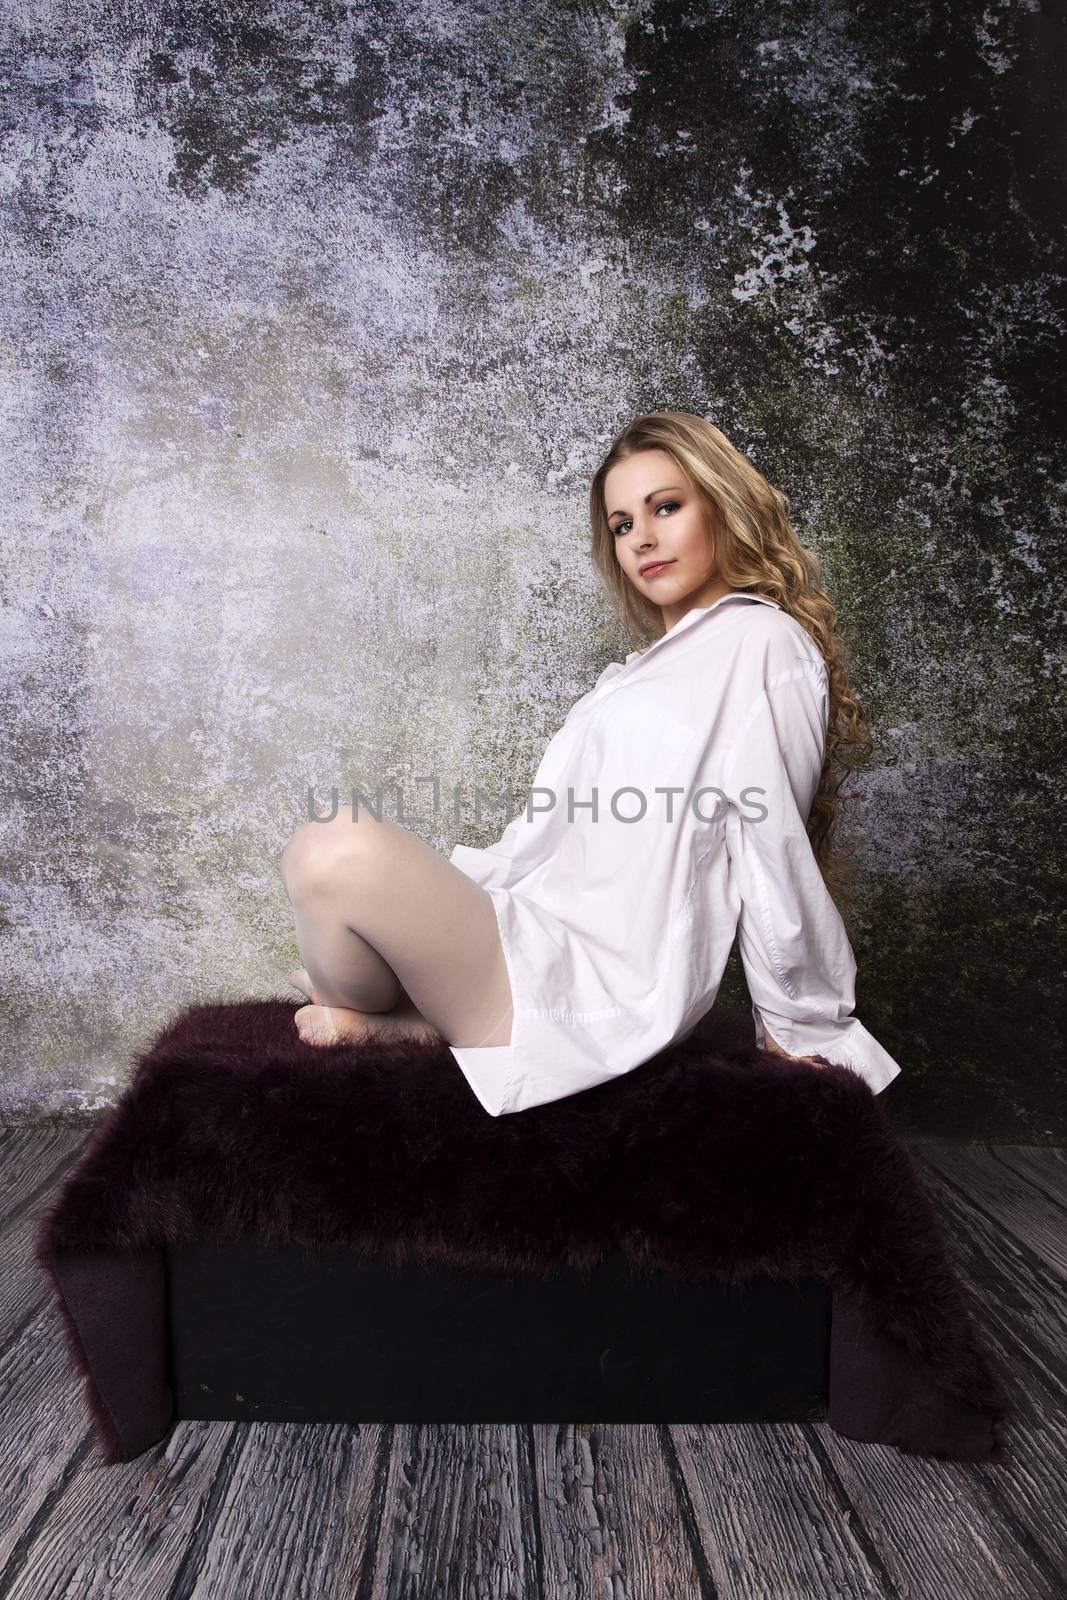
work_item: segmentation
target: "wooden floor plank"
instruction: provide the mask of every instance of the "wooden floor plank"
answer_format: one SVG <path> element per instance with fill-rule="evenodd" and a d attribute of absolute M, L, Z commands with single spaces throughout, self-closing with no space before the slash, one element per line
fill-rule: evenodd
<path fill-rule="evenodd" d="M 857 1519 L 854 1507 L 824 1470 L 800 1424 L 674 1424 L 669 1427 L 685 1489 L 718 1600 L 795 1600 L 799 1596 L 872 1597 L 895 1592 L 883 1586 L 883 1570 L 877 1549 Z"/>
<path fill-rule="evenodd" d="M 180 1424 L 167 1440 L 134 1461 L 105 1467 L 95 1460 L 83 1459 L 69 1476 L 47 1516 L 35 1519 L 31 1538 L 23 1540 L 22 1559 L 7 1588 L 0 1587 L 5 1600 L 40 1600 L 59 1595 L 65 1600 L 101 1600 L 105 1597 L 135 1595 L 141 1600 L 166 1600 L 174 1593 L 188 1594 L 183 1581 L 217 1515 L 217 1505 L 242 1444 L 241 1424 Z"/>
<path fill-rule="evenodd" d="M 1018 1526 L 999 1499 L 989 1492 L 974 1464 L 905 1457 L 889 1446 L 858 1444 L 837 1435 L 826 1425 L 806 1424 L 818 1437 L 818 1443 L 877 1549 L 890 1586 L 884 1592 L 917 1600 L 1002 1600 L 1007 1594 L 1022 1600 L 1055 1600 L 1058 1592 L 1054 1564 L 1019 1538 Z"/>
<path fill-rule="evenodd" d="M 1054 1147 L 1038 1147 L 1011 1145 L 989 1145 L 983 1146 L 995 1160 L 1032 1184 L 1051 1206 L 1060 1208 L 1061 1214 L 1067 1214 L 1067 1161 L 1062 1150 Z"/>
<path fill-rule="evenodd" d="M 17 1216 L 34 1199 L 54 1191 L 63 1174 L 73 1166 L 93 1131 L 80 1127 L 45 1128 L 18 1127 L 5 1130 L 6 1137 L 0 1152 L 0 1227 Z"/>
<path fill-rule="evenodd" d="M 952 1252 L 964 1278 L 973 1290 L 980 1322 L 999 1349 L 1011 1345 L 1028 1364 L 1031 1382 L 1040 1382 L 1048 1392 L 1067 1399 L 1067 1306 L 1057 1280 L 1051 1275 L 1045 1263 L 1024 1244 L 1007 1233 L 976 1204 L 958 1182 L 944 1178 L 924 1157 L 922 1167 L 924 1182 L 936 1210 L 947 1228 Z"/>
<path fill-rule="evenodd" d="M 0 1506 L 0 1571 L 10 1578 L 9 1563 L 21 1564 L 20 1548 L 39 1520 L 42 1507 L 51 1506 L 60 1487 L 64 1484 L 73 1458 L 86 1459 L 91 1427 L 83 1405 L 81 1382 L 69 1365 L 67 1349 L 51 1308 L 43 1303 L 37 1314 L 8 1345 L 0 1362 Z M 10 1593 L 0 1576 L 0 1595 Z"/>
<path fill-rule="evenodd" d="M 1039 1385 L 1030 1382 L 1028 1373 L 1011 1350 L 1006 1353 L 1015 1385 L 1026 1394 L 1019 1416 L 1003 1430 L 1010 1459 L 1004 1463 L 979 1463 L 972 1469 L 985 1483 L 986 1492 L 1013 1528 L 1017 1541 L 1032 1554 L 1034 1561 L 1059 1575 L 1058 1594 L 1067 1593 L 1065 1529 L 1067 1525 L 1067 1496 L 1064 1467 L 1067 1462 L 1067 1416 L 1059 1396 L 1050 1395 Z"/>
<path fill-rule="evenodd" d="M 501 1600 L 527 1596 L 534 1600 L 542 1593 L 538 1571 L 534 1510 L 529 1490 L 526 1443 L 522 1427 L 502 1424 L 396 1424 L 393 1431 L 384 1485 L 382 1527 L 368 1594 L 374 1600 L 413 1595 L 448 1596 L 450 1600 Z"/>
<path fill-rule="evenodd" d="M 201 1538 L 194 1576 L 189 1572 L 182 1592 L 192 1600 L 212 1600 L 219 1595 L 265 1595 L 282 1600 L 300 1596 L 356 1594 L 368 1546 L 379 1537 L 374 1509 L 374 1482 L 385 1424 L 265 1424 L 240 1424 L 241 1450 L 218 1501 L 213 1520 Z"/>
<path fill-rule="evenodd" d="M 544 1594 L 633 1595 L 660 1597 L 712 1595 L 698 1537 L 678 1506 L 674 1452 L 664 1431 L 655 1424 L 534 1425 L 529 1431 L 539 1528 Z"/>
<path fill-rule="evenodd" d="M 18 1137 L 4 1145 L 4 1152 L 12 1157 L 12 1170 L 3 1186 L 10 1202 L 0 1223 L 0 1361 L 7 1346 L 52 1297 L 51 1285 L 37 1265 L 33 1254 L 42 1215 L 57 1195 L 64 1178 L 74 1166 L 89 1135 L 83 1130 L 44 1128 L 33 1139 L 33 1130 L 14 1129 Z"/>
<path fill-rule="evenodd" d="M 1062 1210 L 1027 1177 L 1022 1176 L 985 1146 L 932 1145 L 923 1147 L 922 1161 L 967 1196 L 970 1202 L 1003 1230 L 1022 1244 L 1062 1281 L 1067 1275 L 1067 1209 Z"/>
<path fill-rule="evenodd" d="M 51 1284 L 36 1263 L 33 1253 L 39 1222 L 41 1201 L 36 1207 L 0 1229 L 0 1361 L 9 1341 L 20 1336 L 23 1325 L 38 1315 L 43 1306 L 52 1299 Z"/>

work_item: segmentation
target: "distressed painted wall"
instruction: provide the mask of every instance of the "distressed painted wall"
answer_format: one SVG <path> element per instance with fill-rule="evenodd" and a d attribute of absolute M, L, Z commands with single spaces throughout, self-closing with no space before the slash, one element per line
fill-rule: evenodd
<path fill-rule="evenodd" d="M 1062 24 L 1031 3 L 926 4 L 516 3 L 80 5 L 40 1 L 5 6 L 3 151 L 3 608 L 5 1116 L 10 1120 L 100 1112 L 119 1095 L 135 1053 L 189 999 L 280 993 L 297 952 L 274 858 L 315 792 L 325 804 L 331 788 L 403 786 L 406 822 L 437 847 L 492 841 L 504 816 L 473 820 L 473 792 L 529 783 L 544 743 L 602 666 L 626 652 L 586 558 L 587 480 L 610 436 L 634 413 L 664 405 L 714 419 L 790 497 L 799 530 L 823 557 L 877 745 L 854 812 L 864 878 L 852 919 L 862 1017 L 903 1064 L 893 1114 L 916 1131 L 1062 1139 L 1057 778 L 1062 769 L 1063 199 Z M 723 998 L 742 1000 L 735 964 Z"/>

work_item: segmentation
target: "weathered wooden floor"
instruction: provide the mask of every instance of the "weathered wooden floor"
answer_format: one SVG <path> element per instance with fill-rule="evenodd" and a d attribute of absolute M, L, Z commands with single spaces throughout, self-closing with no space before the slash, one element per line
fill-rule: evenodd
<path fill-rule="evenodd" d="M 31 1600 L 74 1595 L 91 1600 L 374 1597 L 602 1597 L 606 1600 L 884 1596 L 976 1599 L 1065 1596 L 1065 1308 L 1067 1153 L 1050 1147 L 915 1145 L 935 1198 L 952 1225 L 960 1261 L 981 1292 L 990 1333 L 1008 1359 L 1020 1415 L 1004 1435 L 1012 1460 L 1004 1465 L 940 1463 L 841 1440 L 824 1424 L 754 1425 L 470 1426 L 184 1423 L 135 1463 L 103 1467 L 46 1282 L 31 1258 L 36 1220 L 87 1136 L 83 1130 L 0 1129 L 0 1225 L 3 1229 L 0 1374 L 0 1596 Z"/>

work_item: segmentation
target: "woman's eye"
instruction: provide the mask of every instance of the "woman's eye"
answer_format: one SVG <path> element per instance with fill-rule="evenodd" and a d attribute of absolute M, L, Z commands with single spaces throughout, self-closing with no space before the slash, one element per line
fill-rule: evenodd
<path fill-rule="evenodd" d="M 677 509 L 679 503 L 673 502 L 663 502 L 657 508 L 657 514 L 660 510 L 667 509 Z M 625 519 L 616 525 L 614 532 L 617 536 L 628 523 L 629 519 Z"/>

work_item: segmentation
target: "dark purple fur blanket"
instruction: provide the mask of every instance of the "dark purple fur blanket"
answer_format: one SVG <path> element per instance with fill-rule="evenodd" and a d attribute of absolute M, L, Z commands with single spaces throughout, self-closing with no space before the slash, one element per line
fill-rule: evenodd
<path fill-rule="evenodd" d="M 617 1249 L 642 1266 L 739 1285 L 754 1275 L 823 1278 L 832 1292 L 828 1423 L 843 1436 L 942 1459 L 1004 1461 L 995 1425 L 1010 1414 L 1006 1386 L 980 1331 L 979 1313 L 914 1161 L 865 1081 L 845 1065 L 817 1069 L 758 1051 L 748 1013 L 712 1011 L 690 1038 L 615 1081 L 521 1113 L 487 1116 L 444 1043 L 408 1039 L 321 1048 L 298 1040 L 288 1002 L 271 1000 L 187 1007 L 141 1056 L 122 1098 L 100 1125 L 39 1226 L 35 1257 L 51 1278 L 68 1346 L 106 1462 L 128 1461 L 165 1435 L 174 1413 L 167 1377 L 163 1260 L 167 1246 L 255 1234 L 265 1242 L 354 1249 L 356 1253 L 509 1272 L 595 1264 Z"/>

